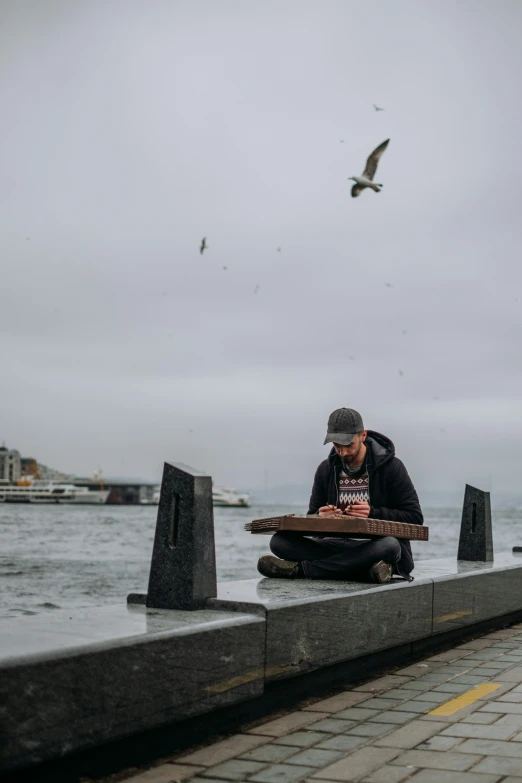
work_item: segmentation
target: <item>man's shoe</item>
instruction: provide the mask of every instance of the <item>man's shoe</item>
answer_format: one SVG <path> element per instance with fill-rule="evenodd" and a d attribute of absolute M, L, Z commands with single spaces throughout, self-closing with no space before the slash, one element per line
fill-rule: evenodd
<path fill-rule="evenodd" d="M 391 580 L 393 571 L 393 566 L 381 560 L 376 563 L 371 567 L 369 572 L 371 580 L 376 583 L 383 584 L 388 582 Z"/>
<path fill-rule="evenodd" d="M 266 577 L 275 578 L 298 578 L 298 562 L 283 560 L 271 555 L 266 555 L 259 558 L 257 566 L 259 573 Z"/>

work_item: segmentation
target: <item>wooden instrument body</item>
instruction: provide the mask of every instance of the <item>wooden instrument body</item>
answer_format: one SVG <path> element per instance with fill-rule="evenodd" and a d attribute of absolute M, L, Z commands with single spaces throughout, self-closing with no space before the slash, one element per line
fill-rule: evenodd
<path fill-rule="evenodd" d="M 255 520 L 245 525 L 245 530 L 249 531 L 254 534 L 272 534 L 279 531 L 296 531 L 306 534 L 330 534 L 345 535 L 355 538 L 367 538 L 387 536 L 413 540 L 429 540 L 429 528 L 425 526 L 392 521 L 358 517 L 340 516 L 321 517 L 314 515 L 306 516 L 286 515 L 284 516 Z"/>

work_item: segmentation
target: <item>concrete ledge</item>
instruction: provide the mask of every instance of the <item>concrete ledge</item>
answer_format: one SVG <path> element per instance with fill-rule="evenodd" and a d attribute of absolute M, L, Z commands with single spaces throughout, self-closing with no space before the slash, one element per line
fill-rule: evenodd
<path fill-rule="evenodd" d="M 297 580 L 289 581 L 256 579 L 218 584 L 218 597 L 207 602 L 215 608 L 241 611 L 262 612 L 266 619 L 266 681 L 294 676 L 319 668 L 429 636 L 432 631 L 432 607 L 433 585 L 431 579 L 420 579 L 412 583 L 401 581 L 383 586 L 350 582 Z"/>
<path fill-rule="evenodd" d="M 192 612 L 150 610 L 110 606 L 72 616 L 67 612 L 55 612 L 52 617 L 19 618 L 1 625 L 3 645 L 9 641 L 0 658 L 0 691 L 2 738 L 0 745 L 0 769 L 15 768 L 100 744 L 260 695 L 263 691 L 265 624 L 260 617 L 203 610 Z"/>
<path fill-rule="evenodd" d="M 209 600 L 209 608 L 192 612 L 153 610 L 140 606 L 107 607 L 81 612 L 56 612 L 51 616 L 20 618 L 1 623 L 0 682 L 1 718 L 0 769 L 16 769 L 171 725 L 182 726 L 187 719 L 263 699 L 269 691 L 311 678 L 331 677 L 336 667 L 350 666 L 355 672 L 358 662 L 374 655 L 390 661 L 432 644 L 431 640 L 462 632 L 492 618 L 522 612 L 522 560 L 510 555 L 498 555 L 494 563 L 459 563 L 455 560 L 422 561 L 416 566 L 414 583 L 399 582 L 384 586 L 342 582 L 251 580 L 218 585 L 218 598 Z"/>
<path fill-rule="evenodd" d="M 434 591 L 433 602 L 433 634 L 440 633 L 453 628 L 477 623 L 494 617 L 501 613 L 515 612 L 521 608 L 522 588 L 522 560 L 509 553 L 503 553 L 495 558 L 494 563 L 453 562 L 454 571 L 449 570 L 447 561 L 443 561 L 448 573 L 443 575 L 433 574 Z M 434 561 L 435 569 L 438 561 Z"/>

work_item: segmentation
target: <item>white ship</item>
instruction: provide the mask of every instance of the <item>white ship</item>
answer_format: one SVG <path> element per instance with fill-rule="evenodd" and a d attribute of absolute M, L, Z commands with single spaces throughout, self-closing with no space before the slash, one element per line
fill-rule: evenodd
<path fill-rule="evenodd" d="M 246 493 L 242 494 L 237 493 L 234 489 L 228 488 L 221 488 L 213 486 L 212 493 L 213 505 L 219 507 L 250 507 L 250 495 Z M 158 504 L 160 499 L 160 487 L 156 487 L 153 492 L 151 500 L 145 500 L 141 501 L 142 505 Z"/>
<path fill-rule="evenodd" d="M 250 495 L 246 493 L 242 494 L 237 493 L 233 488 L 227 488 L 213 487 L 212 493 L 213 505 L 219 507 L 250 507 Z"/>
<path fill-rule="evenodd" d="M 17 485 L 0 485 L 0 502 L 28 503 L 95 504 L 101 505 L 106 503 L 110 490 L 90 490 L 85 487 L 79 487 L 73 484 L 64 484 L 42 481 L 33 481 L 29 483 L 21 483 Z"/>

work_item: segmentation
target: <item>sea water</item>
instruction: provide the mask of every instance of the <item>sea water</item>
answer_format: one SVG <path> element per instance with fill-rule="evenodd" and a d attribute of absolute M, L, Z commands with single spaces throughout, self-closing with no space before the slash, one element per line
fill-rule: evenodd
<path fill-rule="evenodd" d="M 71 608 L 125 602 L 128 592 L 146 592 L 157 512 L 155 506 L 96 506 L 1 504 L 0 509 L 0 617 L 7 618 L 19 615 L 51 612 L 58 608 Z M 303 513 L 303 508 L 259 505 L 248 508 L 214 508 L 217 573 L 218 582 L 259 577 L 256 567 L 258 557 L 269 552 L 269 536 L 246 533 L 243 524 L 254 519 L 289 513 Z M 424 508 L 425 522 L 430 528 L 430 542 L 411 542 L 416 560 L 457 555 L 461 510 L 457 508 Z M 494 509 L 493 514 L 494 551 L 511 551 L 512 545 L 522 545 L 522 509 Z"/>

